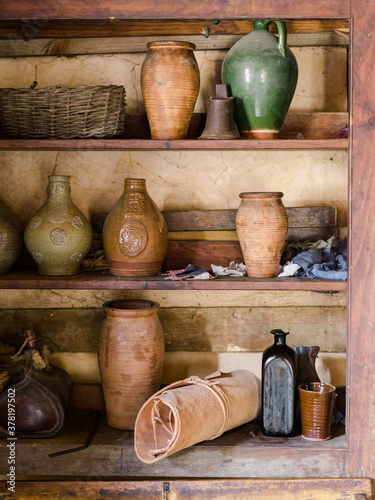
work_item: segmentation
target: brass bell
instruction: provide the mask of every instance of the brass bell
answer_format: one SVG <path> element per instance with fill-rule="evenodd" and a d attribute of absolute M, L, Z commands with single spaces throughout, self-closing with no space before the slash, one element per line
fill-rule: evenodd
<path fill-rule="evenodd" d="M 204 130 L 199 139 L 239 139 L 240 135 L 236 126 L 234 119 L 234 114 L 233 97 L 210 97 L 208 101 L 206 122 Z"/>

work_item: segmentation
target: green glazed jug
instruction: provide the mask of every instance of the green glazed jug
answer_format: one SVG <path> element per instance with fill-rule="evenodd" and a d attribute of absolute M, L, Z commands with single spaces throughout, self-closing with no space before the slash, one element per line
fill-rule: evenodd
<path fill-rule="evenodd" d="M 273 21 L 263 20 L 253 22 L 253 31 L 239 40 L 228 52 L 223 62 L 222 71 L 222 80 L 227 86 L 229 96 L 234 96 L 234 110 L 235 120 L 242 137 L 261 139 L 274 139 L 278 137 L 294 94 L 298 76 L 298 68 L 296 60 L 292 52 L 286 44 L 287 35 L 285 21 L 274 21 L 278 29 L 279 38 L 268 31 L 270 25 Z"/>

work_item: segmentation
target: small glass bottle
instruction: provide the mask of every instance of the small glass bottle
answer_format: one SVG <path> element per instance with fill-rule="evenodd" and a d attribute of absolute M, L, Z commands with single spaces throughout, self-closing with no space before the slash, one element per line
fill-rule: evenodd
<path fill-rule="evenodd" d="M 286 344 L 286 335 L 289 333 L 278 329 L 273 329 L 270 333 L 274 335 L 274 344 L 266 349 L 263 354 L 262 363 L 262 433 L 268 436 L 285 437 L 292 435 L 294 430 L 295 413 L 296 393 L 297 357 L 295 350 Z"/>

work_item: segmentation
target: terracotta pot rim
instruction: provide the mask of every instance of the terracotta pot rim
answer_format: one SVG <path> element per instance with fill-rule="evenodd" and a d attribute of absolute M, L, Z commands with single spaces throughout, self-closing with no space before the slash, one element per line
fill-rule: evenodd
<path fill-rule="evenodd" d="M 148 42 L 146 46 L 148 50 L 149 49 L 161 47 L 175 47 L 184 48 L 188 49 L 195 50 L 196 46 L 194 43 L 181 41 L 166 40 L 164 41 L 160 41 Z"/>
<path fill-rule="evenodd" d="M 248 199 L 267 198 L 281 198 L 285 195 L 284 194 L 283 192 L 241 192 L 238 196 L 242 199 Z"/>
<path fill-rule="evenodd" d="M 115 311 L 121 311 L 125 312 L 127 311 L 131 312 L 138 311 L 145 311 L 156 310 L 160 305 L 158 302 L 150 300 L 142 299 L 117 299 L 108 301 L 103 304 L 103 308 Z"/>
<path fill-rule="evenodd" d="M 314 392 L 312 393 L 316 394 L 326 394 L 334 392 L 337 388 L 331 384 L 327 383 L 319 382 L 313 382 L 311 383 L 303 383 L 298 386 L 298 390 L 308 393 Z M 319 387 L 324 389 L 323 391 L 315 390 L 312 388 L 317 388 Z M 310 388 L 311 386 L 311 389 L 307 389 L 307 385 Z"/>

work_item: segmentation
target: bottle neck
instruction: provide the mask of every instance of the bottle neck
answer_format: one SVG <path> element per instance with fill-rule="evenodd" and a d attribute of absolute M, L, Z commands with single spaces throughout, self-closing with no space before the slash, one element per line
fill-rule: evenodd
<path fill-rule="evenodd" d="M 274 335 L 274 345 L 281 346 L 286 345 L 286 335 L 288 335 L 288 332 L 284 332 L 283 330 L 279 329 L 272 329 L 270 333 Z"/>
<path fill-rule="evenodd" d="M 146 187 L 146 181 L 147 180 L 143 179 L 126 178 L 125 181 L 125 191 L 136 191 L 145 193 L 147 192 Z"/>
<path fill-rule="evenodd" d="M 69 176 L 49 176 L 49 183 L 47 192 L 50 199 L 63 199 L 67 197 L 70 198 L 70 189 Z"/>
<path fill-rule="evenodd" d="M 286 335 L 281 335 L 277 334 L 275 335 L 274 344 L 278 346 L 282 346 L 286 345 Z"/>

